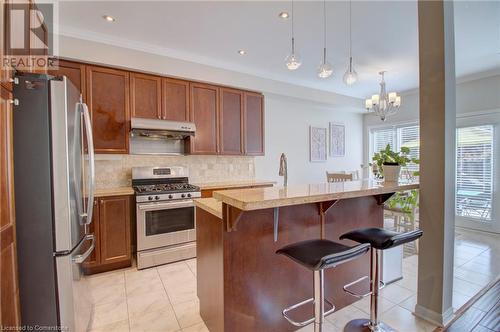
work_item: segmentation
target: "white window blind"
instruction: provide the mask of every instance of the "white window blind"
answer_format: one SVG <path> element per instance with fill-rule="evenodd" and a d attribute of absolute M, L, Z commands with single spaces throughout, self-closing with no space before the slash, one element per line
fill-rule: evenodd
<path fill-rule="evenodd" d="M 419 132 L 419 125 L 410 125 L 408 126 L 394 126 L 396 127 L 377 129 L 372 131 L 373 143 L 372 152 L 373 154 L 382 150 L 389 144 L 394 151 L 399 151 L 403 147 L 408 147 L 410 150 L 410 158 L 419 158 L 420 147 Z M 419 168 L 417 164 L 411 163 L 407 165 L 406 169 L 412 172 L 418 171 Z"/>
<path fill-rule="evenodd" d="M 468 217 L 486 221 L 490 221 L 492 217 L 493 185 L 493 151 L 494 129 L 493 125 L 484 125 L 480 126 L 465 127 L 457 129 L 456 178 L 456 216 Z"/>
<path fill-rule="evenodd" d="M 374 140 L 373 138 L 374 145 L 373 152 L 375 153 L 380 151 L 386 148 L 387 144 L 391 145 L 391 149 L 394 149 L 394 129 L 392 128 L 385 128 L 387 129 L 382 129 L 374 131 L 373 134 Z"/>

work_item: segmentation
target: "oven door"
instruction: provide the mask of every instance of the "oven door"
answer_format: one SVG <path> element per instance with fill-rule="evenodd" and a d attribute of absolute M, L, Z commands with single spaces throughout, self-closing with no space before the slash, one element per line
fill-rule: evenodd
<path fill-rule="evenodd" d="M 158 248 L 193 241 L 197 238 L 195 232 L 194 204 L 192 200 L 184 200 L 186 201 L 168 202 L 142 203 L 137 203 L 137 247 L 139 251 L 144 250 Z"/>

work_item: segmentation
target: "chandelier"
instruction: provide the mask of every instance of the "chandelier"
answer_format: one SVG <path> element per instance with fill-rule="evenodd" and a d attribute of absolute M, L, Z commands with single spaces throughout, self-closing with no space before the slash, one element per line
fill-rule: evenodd
<path fill-rule="evenodd" d="M 382 121 L 385 121 L 387 116 L 393 115 L 399 110 L 401 103 L 401 97 L 395 92 L 386 93 L 386 84 L 384 78 L 385 70 L 378 73 L 381 75 L 380 88 L 380 94 L 372 95 L 371 99 L 365 99 L 365 108 L 370 112 L 380 117 Z"/>

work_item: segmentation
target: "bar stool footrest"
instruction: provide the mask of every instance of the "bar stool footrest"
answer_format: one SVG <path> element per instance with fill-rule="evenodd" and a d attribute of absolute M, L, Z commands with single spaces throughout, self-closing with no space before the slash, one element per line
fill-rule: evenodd
<path fill-rule="evenodd" d="M 349 289 L 351 287 L 367 279 L 369 279 L 369 276 L 364 276 L 350 283 L 343 286 L 343 290 L 350 295 L 357 298 L 363 298 L 368 296 L 372 294 L 372 292 L 370 291 L 364 294 L 360 294 L 353 291 Z M 383 289 L 385 287 L 385 283 L 381 281 L 380 280 L 380 285 L 379 290 Z"/>
<path fill-rule="evenodd" d="M 314 322 L 315 318 L 316 317 L 313 317 L 307 320 L 300 322 L 298 322 L 294 320 L 288 316 L 288 312 L 289 312 L 309 303 L 314 302 L 314 298 L 311 298 L 298 303 L 284 309 L 282 312 L 283 315 L 286 320 L 293 325 L 298 327 L 302 327 Z M 327 316 L 335 311 L 335 306 L 329 301 L 325 299 L 324 302 L 328 304 L 328 305 L 332 308 L 325 312 L 324 311 L 323 317 Z"/>

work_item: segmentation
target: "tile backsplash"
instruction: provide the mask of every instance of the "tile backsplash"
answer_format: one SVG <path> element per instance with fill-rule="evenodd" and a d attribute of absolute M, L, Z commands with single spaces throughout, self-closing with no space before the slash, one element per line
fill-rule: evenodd
<path fill-rule="evenodd" d="M 131 171 L 132 167 L 148 166 L 183 166 L 188 168 L 189 172 L 189 179 L 191 183 L 201 183 L 208 182 L 248 180 L 255 178 L 255 172 L 254 157 L 224 156 L 164 156 L 142 155 L 96 155 L 96 187 L 99 189 L 121 187 L 131 185 Z"/>

